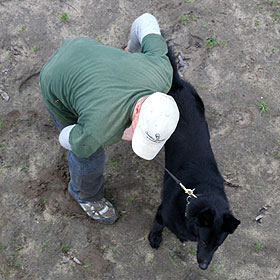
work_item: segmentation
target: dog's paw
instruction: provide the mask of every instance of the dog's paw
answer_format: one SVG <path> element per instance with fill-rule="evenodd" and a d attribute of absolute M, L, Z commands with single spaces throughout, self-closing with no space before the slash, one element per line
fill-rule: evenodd
<path fill-rule="evenodd" d="M 160 233 L 156 233 L 151 231 L 149 234 L 148 239 L 150 243 L 150 246 L 153 248 L 158 249 L 162 240 L 162 234 Z"/>

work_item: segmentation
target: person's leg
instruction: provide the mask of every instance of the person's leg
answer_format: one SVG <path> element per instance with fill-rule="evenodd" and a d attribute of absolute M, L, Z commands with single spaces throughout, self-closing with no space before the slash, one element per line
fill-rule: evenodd
<path fill-rule="evenodd" d="M 93 154 L 87 158 L 83 158 L 76 156 L 73 152 L 69 151 L 68 154 L 68 161 L 70 173 L 70 181 L 68 189 L 70 194 L 75 198 L 82 208 L 87 214 L 91 218 L 95 220 L 102 221 L 108 223 L 113 223 L 118 219 L 117 215 L 116 210 L 112 204 L 104 198 L 104 178 L 103 174 L 105 166 L 105 153 L 102 147 Z"/>
<path fill-rule="evenodd" d="M 69 151 L 68 154 L 68 160 L 70 175 L 70 181 L 68 190 L 73 197 L 78 201 L 96 201 L 101 200 L 104 196 L 104 178 L 103 174 L 105 166 L 105 151 L 101 148 L 98 150 L 88 158 L 83 158 L 76 156 L 73 152 Z"/>
<path fill-rule="evenodd" d="M 89 217 L 95 220 L 102 221 L 108 223 L 114 223 L 118 218 L 116 210 L 112 204 L 104 198 L 104 178 L 103 174 L 105 166 L 105 151 L 101 148 L 87 158 L 82 158 L 77 156 L 71 151 L 68 152 L 68 163 L 70 174 L 70 180 L 68 188 L 69 192 L 80 205 Z M 65 126 L 56 119 L 52 113 L 48 110 L 52 119 L 60 132 Z"/>

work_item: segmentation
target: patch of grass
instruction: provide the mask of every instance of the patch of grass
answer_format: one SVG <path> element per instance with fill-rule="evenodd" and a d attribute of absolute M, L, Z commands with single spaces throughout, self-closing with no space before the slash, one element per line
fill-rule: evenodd
<path fill-rule="evenodd" d="M 203 88 L 201 89 L 207 89 L 210 87 L 206 85 L 207 84 L 201 83 L 199 84 L 198 84 L 197 88 L 199 89 Z"/>
<path fill-rule="evenodd" d="M 117 254 L 117 246 L 113 248 L 112 251 L 114 255 Z"/>
<path fill-rule="evenodd" d="M 280 15 L 280 9 L 279 7 L 276 11 L 271 14 L 271 16 L 274 22 L 275 21 L 276 21 Z"/>
<path fill-rule="evenodd" d="M 49 227 L 48 226 L 44 227 L 43 232 L 43 233 L 47 233 L 49 231 Z"/>
<path fill-rule="evenodd" d="M 277 138 L 276 141 L 280 146 L 280 138 Z"/>
<path fill-rule="evenodd" d="M 171 263 L 175 264 L 176 266 L 176 263 L 174 259 L 175 253 L 171 252 L 173 253 L 170 253 L 170 259 Z"/>
<path fill-rule="evenodd" d="M 279 159 L 280 157 L 280 153 L 278 152 L 274 152 L 273 156 L 275 159 Z"/>
<path fill-rule="evenodd" d="M 8 55 L 8 59 L 10 60 L 12 56 L 11 52 L 9 50 Z"/>
<path fill-rule="evenodd" d="M 21 171 L 25 170 L 29 168 L 29 165 L 25 164 L 24 163 L 21 167 L 20 171 Z"/>
<path fill-rule="evenodd" d="M 193 1 L 191 0 L 184 0 L 186 4 L 187 3 L 191 3 Z"/>
<path fill-rule="evenodd" d="M 39 48 L 38 47 L 34 47 L 33 50 L 35 52 L 39 51 Z"/>
<path fill-rule="evenodd" d="M 255 26 L 259 26 L 260 23 L 259 20 L 255 20 Z"/>
<path fill-rule="evenodd" d="M 254 248 L 256 251 L 260 251 L 263 247 L 263 244 L 261 242 L 257 242 L 256 244 L 255 242 Z"/>
<path fill-rule="evenodd" d="M 41 252 L 45 249 L 44 248 L 48 246 L 48 241 L 47 241 L 43 243 L 40 249 L 40 253 Z"/>
<path fill-rule="evenodd" d="M 190 255 L 191 254 L 192 256 L 196 256 L 196 250 L 195 249 L 191 249 Z"/>
<path fill-rule="evenodd" d="M 0 244 L 0 254 L 6 249 L 6 245 L 5 247 L 1 242 Z"/>
<path fill-rule="evenodd" d="M 69 21 L 69 19 L 68 14 L 64 12 L 64 13 L 61 14 L 60 19 L 61 21 L 65 22 Z"/>
<path fill-rule="evenodd" d="M 206 29 L 208 29 L 208 25 L 210 25 L 206 22 L 202 22 L 202 27 Z"/>
<path fill-rule="evenodd" d="M 222 47 L 226 47 L 227 43 L 227 40 L 223 40 L 219 43 L 221 46 Z"/>
<path fill-rule="evenodd" d="M 60 249 L 63 253 L 67 253 L 69 250 L 69 246 L 65 244 L 63 244 L 60 248 Z"/>
<path fill-rule="evenodd" d="M 235 105 L 237 101 L 236 100 L 232 100 L 231 103 L 231 105 Z"/>
<path fill-rule="evenodd" d="M 127 27 L 125 30 L 124 28 L 124 33 L 128 34 L 129 33 L 129 29 Z"/>
<path fill-rule="evenodd" d="M 194 20 L 195 16 L 191 13 L 187 14 L 185 14 L 181 16 L 181 20 L 186 22 L 190 22 L 190 21 Z"/>
<path fill-rule="evenodd" d="M 129 202 L 131 203 L 135 200 L 137 196 L 135 195 L 133 195 L 133 196 L 129 198 Z"/>
<path fill-rule="evenodd" d="M 86 269 L 87 268 L 91 265 L 89 264 L 84 264 L 83 267 L 84 268 Z"/>
<path fill-rule="evenodd" d="M 214 37 L 210 37 L 207 39 L 206 48 L 209 49 L 211 52 L 213 48 L 218 45 L 218 40 Z"/>
<path fill-rule="evenodd" d="M 110 165 L 115 168 L 116 168 L 120 166 L 120 162 L 118 161 L 110 160 Z"/>
<path fill-rule="evenodd" d="M 221 113 L 216 109 L 214 112 L 215 117 L 217 117 L 221 116 Z"/>
<path fill-rule="evenodd" d="M 25 27 L 23 26 L 22 25 L 18 31 L 21 32 L 25 31 Z"/>
<path fill-rule="evenodd" d="M 8 164 L 4 164 L 3 167 L 4 168 L 10 168 L 12 166 L 11 163 L 6 163 Z"/>
<path fill-rule="evenodd" d="M 218 273 L 219 272 L 218 268 L 214 265 L 211 265 L 211 268 L 213 272 Z"/>
<path fill-rule="evenodd" d="M 257 4 L 256 6 L 259 12 L 262 13 L 263 8 L 262 8 L 261 4 Z"/>
<path fill-rule="evenodd" d="M 0 120 L 0 130 L 2 128 L 3 124 L 3 120 Z"/>
<path fill-rule="evenodd" d="M 262 114 L 269 111 L 270 110 L 267 103 L 266 102 L 262 102 L 256 105 L 259 107 L 260 113 L 261 114 Z"/>

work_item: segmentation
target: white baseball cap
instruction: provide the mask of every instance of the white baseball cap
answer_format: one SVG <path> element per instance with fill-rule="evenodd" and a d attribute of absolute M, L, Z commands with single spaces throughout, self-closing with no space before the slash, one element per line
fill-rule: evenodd
<path fill-rule="evenodd" d="M 132 148 L 135 153 L 142 158 L 148 160 L 152 160 L 159 152 L 166 142 L 170 137 L 174 131 L 176 127 L 179 120 L 179 111 L 176 103 L 172 97 L 166 94 L 159 92 L 157 92 L 152 94 L 145 100 L 141 106 L 137 124 L 133 135 L 132 142 Z"/>

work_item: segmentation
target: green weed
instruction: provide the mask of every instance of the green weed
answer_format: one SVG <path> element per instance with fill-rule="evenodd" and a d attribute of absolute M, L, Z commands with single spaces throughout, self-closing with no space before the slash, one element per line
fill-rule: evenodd
<path fill-rule="evenodd" d="M 21 167 L 20 171 L 21 171 L 25 170 L 29 168 L 29 165 L 25 164 L 24 163 Z"/>
<path fill-rule="evenodd" d="M 275 12 L 271 14 L 271 16 L 274 22 L 275 21 L 276 21 L 280 15 L 280 8 L 278 8 Z"/>
<path fill-rule="evenodd" d="M 40 253 L 41 252 L 45 249 L 44 248 L 48 246 L 48 241 L 47 241 L 43 243 L 40 249 Z"/>
<path fill-rule="evenodd" d="M 10 168 L 12 166 L 11 163 L 6 163 L 8 164 L 3 165 L 3 168 Z"/>
<path fill-rule="evenodd" d="M 3 120 L 0 120 L 0 130 L 2 128 L 3 124 Z"/>
<path fill-rule="evenodd" d="M 135 200 L 137 196 L 135 195 L 133 195 L 133 196 L 129 198 L 129 202 L 131 203 Z"/>
<path fill-rule="evenodd" d="M 263 247 L 263 244 L 261 242 L 257 242 L 254 246 L 254 248 L 256 251 L 260 251 Z"/>
<path fill-rule="evenodd" d="M 186 15 L 188 14 L 185 14 L 181 16 L 181 20 L 184 21 L 188 22 L 194 20 L 195 17 L 194 16 L 191 12 L 190 14 Z"/>
<path fill-rule="evenodd" d="M 120 162 L 118 161 L 116 161 L 110 160 L 110 165 L 115 168 L 116 168 L 120 166 Z"/>
<path fill-rule="evenodd" d="M 260 4 L 257 4 L 256 6 L 259 12 L 262 13 L 263 8 L 262 7 Z"/>
<path fill-rule="evenodd" d="M 0 254 L 6 249 L 6 245 L 5 247 L 1 242 L 0 244 Z"/>
<path fill-rule="evenodd" d="M 60 19 L 61 21 L 65 22 L 69 21 L 69 19 L 68 14 L 64 12 L 64 13 L 61 14 Z"/>
<path fill-rule="evenodd" d="M 84 268 L 86 269 L 87 268 L 91 265 L 89 264 L 84 264 L 83 267 Z"/>
<path fill-rule="evenodd" d="M 218 273 L 219 271 L 217 267 L 213 265 L 211 265 L 211 267 L 213 271 L 213 272 Z"/>
<path fill-rule="evenodd" d="M 274 155 L 273 155 L 275 159 L 279 159 L 280 157 L 280 153 L 278 152 L 274 152 Z"/>
<path fill-rule="evenodd" d="M 39 48 L 38 47 L 34 47 L 33 50 L 35 52 L 39 51 Z"/>
<path fill-rule="evenodd" d="M 117 246 L 113 248 L 112 251 L 114 255 L 117 254 Z"/>
<path fill-rule="evenodd" d="M 256 105 L 258 106 L 260 110 L 260 114 L 262 114 L 269 111 L 270 110 L 267 103 L 266 102 L 262 102 Z"/>
<path fill-rule="evenodd" d="M 9 50 L 8 55 L 8 59 L 10 60 L 12 56 L 11 52 Z"/>
<path fill-rule="evenodd" d="M 124 28 L 124 33 L 128 34 L 129 33 L 129 29 L 127 27 L 125 30 Z"/>
<path fill-rule="evenodd" d="M 69 246 L 65 244 L 63 244 L 60 248 L 60 249 L 63 253 L 67 253 L 69 250 Z"/>
<path fill-rule="evenodd" d="M 22 25 L 18 31 L 21 32 L 23 32 L 25 29 L 24 25 L 23 27 Z"/>
<path fill-rule="evenodd" d="M 207 39 L 206 48 L 209 49 L 211 52 L 213 48 L 218 45 L 218 40 L 214 37 L 210 37 Z"/>
<path fill-rule="evenodd" d="M 208 28 L 208 23 L 204 22 L 202 22 L 202 27 L 206 29 Z"/>
<path fill-rule="evenodd" d="M 190 255 L 191 254 L 192 256 L 196 256 L 196 250 L 195 249 L 191 249 Z"/>
<path fill-rule="evenodd" d="M 209 88 L 206 84 L 202 83 L 198 84 L 197 88 L 199 89 L 203 88 L 201 89 L 208 89 Z"/>

